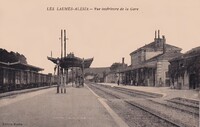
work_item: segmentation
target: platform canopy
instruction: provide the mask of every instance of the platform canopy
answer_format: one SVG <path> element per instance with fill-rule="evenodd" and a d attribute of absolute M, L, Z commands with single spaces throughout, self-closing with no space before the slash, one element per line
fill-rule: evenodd
<path fill-rule="evenodd" d="M 0 61 L 0 67 L 4 67 L 16 69 L 25 70 L 33 71 L 37 72 L 45 70 L 42 68 L 38 67 L 28 64 L 22 63 L 19 61 L 10 63 L 8 62 L 9 63 L 3 62 Z"/>
<path fill-rule="evenodd" d="M 71 54 L 71 53 L 66 56 L 67 57 L 59 58 L 47 57 L 47 59 L 53 62 L 53 63 L 58 65 L 62 68 L 78 67 L 83 68 L 81 67 L 88 68 L 89 68 L 92 62 L 93 62 L 93 58 L 86 59 L 82 59 L 78 57 L 74 56 L 74 54 Z"/>

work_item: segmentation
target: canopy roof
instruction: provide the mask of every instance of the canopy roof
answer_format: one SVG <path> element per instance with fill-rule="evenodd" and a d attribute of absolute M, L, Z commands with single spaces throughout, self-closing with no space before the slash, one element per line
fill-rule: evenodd
<path fill-rule="evenodd" d="M 123 68 L 120 70 L 118 71 L 120 72 L 124 72 L 133 70 L 143 68 L 156 68 L 156 61 L 151 61 L 153 62 L 148 62 L 139 64 L 132 66 L 128 66 L 130 67 Z"/>
<path fill-rule="evenodd" d="M 36 72 L 44 70 L 44 69 L 31 65 L 23 63 L 22 63 L 19 61 L 11 63 L 1 62 L 0 61 L 0 66 L 5 67 L 7 67 L 15 69 L 25 70 L 36 71 Z"/>
<path fill-rule="evenodd" d="M 75 55 L 69 54 L 68 56 L 63 58 L 59 58 L 47 57 L 47 59 L 51 61 L 55 64 L 60 64 L 58 65 L 62 68 L 78 67 L 83 68 L 81 67 L 88 68 L 89 68 L 92 62 L 93 62 L 93 58 L 86 59 L 82 59 L 78 57 L 73 56 Z"/>

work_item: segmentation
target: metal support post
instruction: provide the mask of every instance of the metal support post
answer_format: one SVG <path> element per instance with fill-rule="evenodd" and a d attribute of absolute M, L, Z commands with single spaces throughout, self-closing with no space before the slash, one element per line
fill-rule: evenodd
<path fill-rule="evenodd" d="M 64 81 L 64 79 L 63 74 L 64 76 L 63 72 L 63 68 L 61 68 L 60 78 L 61 76 L 60 80 L 61 84 L 61 93 L 63 93 Z"/>
<path fill-rule="evenodd" d="M 74 84 L 74 82 L 73 84 L 74 80 L 74 75 L 73 66 L 71 70 L 72 76 L 72 88 Z"/>
<path fill-rule="evenodd" d="M 59 86 L 60 82 L 59 77 L 59 66 L 58 64 L 57 71 L 58 69 L 57 74 L 57 93 L 59 93 Z"/>
<path fill-rule="evenodd" d="M 66 93 L 66 69 L 64 69 L 64 77 L 63 75 L 64 79 L 64 93 Z"/>
<path fill-rule="evenodd" d="M 84 86 L 84 59 L 83 57 L 82 69 L 82 86 Z"/>

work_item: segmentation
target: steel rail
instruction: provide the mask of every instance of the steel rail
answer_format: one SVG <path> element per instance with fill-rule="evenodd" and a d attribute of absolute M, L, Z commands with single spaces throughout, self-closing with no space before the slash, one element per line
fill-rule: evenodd
<path fill-rule="evenodd" d="M 160 115 L 157 113 L 148 109 L 149 108 L 145 108 L 145 107 L 135 103 L 125 100 L 122 100 L 125 102 L 130 105 L 138 108 L 145 112 L 146 112 L 156 117 L 157 118 L 167 122 L 168 123 L 173 125 L 177 127 L 188 126 L 184 124 L 179 122 L 177 124 L 177 120 L 176 122 L 171 120 L 171 119 L 168 118 Z M 104 90 L 98 86 L 94 85 L 91 85 L 94 87 L 99 90 L 103 91 L 103 92 L 112 96 L 118 99 L 124 99 L 122 98 L 118 95 L 116 95 L 106 90 L 105 91 L 106 87 L 104 87 L 103 86 Z"/>

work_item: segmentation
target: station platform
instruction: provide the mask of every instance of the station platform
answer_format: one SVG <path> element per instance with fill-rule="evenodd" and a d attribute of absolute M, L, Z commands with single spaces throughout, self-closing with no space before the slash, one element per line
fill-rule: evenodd
<path fill-rule="evenodd" d="M 112 87 L 120 87 L 130 89 L 146 92 L 153 93 L 155 93 L 163 95 L 163 97 L 161 98 L 168 100 L 166 99 L 178 98 L 176 97 L 184 98 L 192 100 L 196 100 L 199 101 L 200 99 L 200 91 L 194 90 L 182 90 L 172 89 L 168 87 L 157 87 L 141 86 L 134 86 L 126 85 L 118 84 L 120 85 L 113 83 L 97 83 L 103 85 L 108 85 Z"/>
<path fill-rule="evenodd" d="M 6 125 L 10 126 L 15 125 L 19 125 L 23 127 L 57 127 L 55 126 L 62 127 L 117 127 L 121 126 L 125 127 L 127 126 L 114 112 L 103 100 L 92 92 L 90 88 L 85 85 L 84 87 L 76 88 L 69 84 L 66 89 L 66 93 L 56 93 L 57 91 L 56 87 L 41 90 L 28 93 L 21 94 L 7 97 L 8 98 L 1 98 L 0 105 L 0 125 Z"/>

